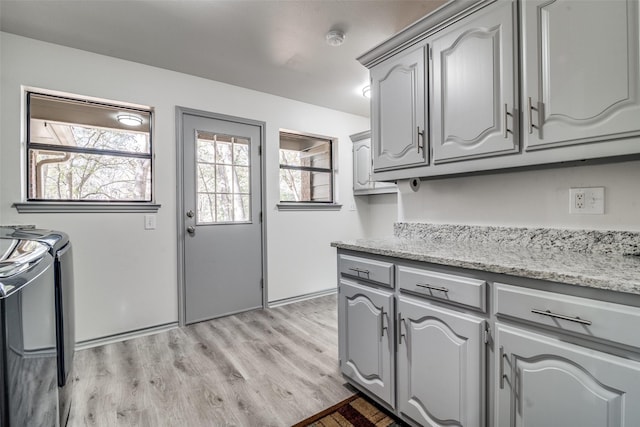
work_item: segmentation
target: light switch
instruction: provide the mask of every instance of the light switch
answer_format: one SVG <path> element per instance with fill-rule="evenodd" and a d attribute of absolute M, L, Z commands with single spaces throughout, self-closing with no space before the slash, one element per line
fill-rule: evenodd
<path fill-rule="evenodd" d="M 156 229 L 156 215 L 149 214 L 144 216 L 144 228 L 147 230 L 151 230 Z"/>

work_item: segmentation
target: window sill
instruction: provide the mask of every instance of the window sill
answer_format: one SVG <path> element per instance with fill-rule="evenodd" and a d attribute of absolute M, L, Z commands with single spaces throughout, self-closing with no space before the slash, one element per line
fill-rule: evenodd
<path fill-rule="evenodd" d="M 81 203 L 65 202 L 16 202 L 13 205 L 19 213 L 157 213 L 161 205 L 153 203 L 126 203 L 121 202 L 105 203 L 79 202 Z"/>
<path fill-rule="evenodd" d="M 308 203 L 294 202 L 288 203 L 285 202 L 281 203 L 277 203 L 276 206 L 279 211 L 336 211 L 341 210 L 342 206 L 341 204 L 331 203 Z"/>

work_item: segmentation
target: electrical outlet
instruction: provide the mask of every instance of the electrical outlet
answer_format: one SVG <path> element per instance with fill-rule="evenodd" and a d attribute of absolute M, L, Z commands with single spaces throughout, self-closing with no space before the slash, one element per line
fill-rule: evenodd
<path fill-rule="evenodd" d="M 572 214 L 604 214 L 604 187 L 593 187 L 589 188 L 569 188 L 570 201 L 569 212 Z"/>

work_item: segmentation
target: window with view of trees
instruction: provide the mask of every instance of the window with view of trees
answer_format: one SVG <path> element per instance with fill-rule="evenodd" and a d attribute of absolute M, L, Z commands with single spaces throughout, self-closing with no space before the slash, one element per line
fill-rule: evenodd
<path fill-rule="evenodd" d="M 196 220 L 199 225 L 223 223 L 246 223 L 251 221 L 251 176 L 250 153 L 250 140 L 242 137 L 209 133 L 204 131 L 197 131 L 196 140 L 196 147 L 197 211 Z"/>
<path fill-rule="evenodd" d="M 334 203 L 333 178 L 334 173 L 333 162 L 333 140 L 329 138 L 323 138 L 285 132 L 280 132 L 280 202 L 301 202 Z"/>
<path fill-rule="evenodd" d="M 28 201 L 53 201 L 76 202 L 84 201 L 105 202 L 152 202 L 152 168 L 151 111 L 30 92 L 27 96 L 27 115 Z"/>

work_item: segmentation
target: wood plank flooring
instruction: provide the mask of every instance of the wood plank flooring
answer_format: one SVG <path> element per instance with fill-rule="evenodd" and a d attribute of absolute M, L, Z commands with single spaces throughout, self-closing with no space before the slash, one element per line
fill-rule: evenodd
<path fill-rule="evenodd" d="M 348 397 L 352 392 L 345 387 L 338 368 L 336 295 L 332 295 L 295 303 L 276 308 L 249 312 L 200 323 L 158 334 L 76 352 L 75 360 L 75 386 L 69 427 L 100 426 L 200 427 L 205 426 L 289 426 Z"/>

